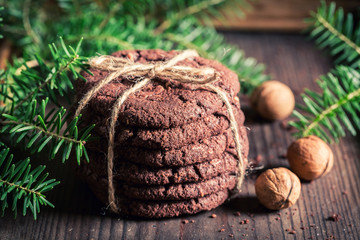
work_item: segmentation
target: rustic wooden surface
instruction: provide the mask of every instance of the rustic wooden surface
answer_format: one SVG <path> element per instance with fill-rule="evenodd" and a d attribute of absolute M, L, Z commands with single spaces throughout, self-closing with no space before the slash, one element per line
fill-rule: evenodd
<path fill-rule="evenodd" d="M 310 11 L 316 11 L 317 7 L 320 6 L 320 0 L 260 0 L 252 1 L 248 0 L 248 1 L 252 7 L 245 10 L 246 14 L 245 18 L 237 14 L 234 10 L 236 7 L 229 5 L 222 10 L 226 13 L 225 21 L 214 21 L 215 26 L 219 29 L 248 30 L 287 31 L 299 31 L 304 30 L 307 26 L 303 19 L 310 16 Z M 331 0 L 337 3 L 338 6 L 342 6 L 347 11 L 355 11 L 360 5 L 359 0 Z"/>
<path fill-rule="evenodd" d="M 261 206 L 255 196 L 254 184 L 255 174 L 248 176 L 243 186 L 243 192 L 239 198 L 212 211 L 173 219 L 157 220 L 121 219 L 108 215 L 100 202 L 95 198 L 86 185 L 78 181 L 72 172 L 69 165 L 63 165 L 53 160 L 50 171 L 63 182 L 48 196 L 56 206 L 56 209 L 44 208 L 37 221 L 32 220 L 31 216 L 23 217 L 19 216 L 15 221 L 10 213 L 0 220 L 0 240 L 19 239 L 137 239 L 231 239 L 232 234 L 234 239 L 333 239 L 360 239 L 360 137 L 347 137 L 332 147 L 335 155 L 335 164 L 330 174 L 310 183 L 303 183 L 301 197 L 294 207 L 280 211 L 270 211 Z M 288 84 L 294 91 L 299 101 L 299 93 L 306 87 L 316 89 L 314 80 L 321 74 L 325 73 L 331 68 L 331 61 L 322 53 L 316 50 L 312 43 L 307 41 L 304 36 L 296 35 L 249 33 L 226 33 L 227 39 L 245 50 L 248 56 L 253 56 L 268 66 L 268 70 L 275 78 Z M 242 99 L 242 103 L 247 117 L 247 125 L 252 129 L 249 133 L 250 147 L 250 158 L 254 158 L 258 155 L 262 156 L 265 167 L 289 166 L 283 156 L 292 139 L 288 131 L 283 129 L 280 122 L 267 122 L 260 119 L 246 106 L 246 100 Z M 341 215 L 341 221 L 335 222 L 326 219 L 334 213 Z M 289 234 L 287 229 L 294 229 L 297 234 Z M 184 224 L 182 220 L 193 220 L 196 222 Z M 239 224 L 246 219 L 250 219 L 247 224 Z M 240 216 L 233 215 L 237 211 L 241 212 Z M 216 218 L 208 217 L 214 213 Z"/>

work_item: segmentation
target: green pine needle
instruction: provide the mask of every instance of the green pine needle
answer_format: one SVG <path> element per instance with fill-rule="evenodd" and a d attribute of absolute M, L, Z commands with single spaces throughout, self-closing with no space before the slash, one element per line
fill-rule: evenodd
<path fill-rule="evenodd" d="M 323 0 L 321 6 L 317 11 L 312 13 L 312 18 L 306 20 L 311 23 L 310 31 L 310 35 L 315 41 L 318 46 L 323 49 L 325 48 L 329 50 L 330 55 L 335 58 L 335 64 L 342 64 L 358 68 L 360 63 L 360 23 L 354 23 L 354 17 L 352 13 L 345 14 L 343 9 L 341 8 L 336 9 L 336 4 L 333 2 L 328 5 Z"/>
<path fill-rule="evenodd" d="M 50 190 L 61 182 L 59 182 L 53 179 L 47 179 L 48 173 L 43 173 L 45 166 L 39 166 L 33 170 L 31 167 L 29 158 L 13 163 L 13 155 L 9 153 L 10 149 L 4 146 L 4 144 L 0 143 L 0 210 L 4 216 L 6 208 L 10 208 L 14 213 L 15 217 L 17 216 L 18 208 L 22 206 L 22 214 L 25 216 L 29 208 L 32 213 L 35 220 L 40 210 L 40 205 L 55 207 L 46 198 L 44 193 Z"/>
<path fill-rule="evenodd" d="M 74 89 L 73 82 L 70 78 L 75 79 L 79 79 L 84 78 L 77 72 L 87 67 L 86 63 L 87 58 L 78 55 L 82 41 L 80 37 L 75 51 L 71 46 L 67 47 L 61 37 L 60 38 L 61 47 L 59 51 L 55 44 L 49 45 L 52 61 L 49 63 L 38 55 L 34 55 L 35 59 L 24 63 L 20 65 L 19 64 L 9 65 L 6 73 L 2 73 L 6 80 L 2 87 L 0 94 L 4 100 L 3 100 L 11 114 L 21 114 L 27 109 L 28 103 L 32 102 L 32 100 L 38 97 L 47 97 L 54 103 L 59 106 L 57 95 L 64 96 L 70 100 L 69 96 L 71 96 Z M 32 67 L 28 65 L 32 63 Z M 74 69 L 79 69 L 78 71 Z"/>
<path fill-rule="evenodd" d="M 78 121 L 80 116 L 71 121 L 63 133 L 59 132 L 64 128 L 65 122 L 69 117 L 66 113 L 66 109 L 61 107 L 55 112 L 53 111 L 45 115 L 45 110 L 49 100 L 47 99 L 41 101 L 40 107 L 37 103 L 37 100 L 33 100 L 27 108 L 27 112 L 21 116 L 17 116 L 6 114 L 2 115 L 4 119 L 0 123 L 3 126 L 1 130 L 1 134 L 8 134 L 9 138 L 17 143 L 18 143 L 25 139 L 28 140 L 26 147 L 34 152 L 41 152 L 45 146 L 50 145 L 49 156 L 52 160 L 61 149 L 68 154 L 61 154 L 63 163 L 69 158 L 69 154 L 73 147 L 75 152 L 79 153 L 77 156 L 77 160 L 79 164 L 82 156 L 87 156 L 85 146 L 85 144 L 91 136 L 90 131 L 94 128 L 94 124 L 82 130 L 79 138 L 78 133 Z"/>
<path fill-rule="evenodd" d="M 295 110 L 292 114 L 298 119 L 289 123 L 290 125 L 295 127 L 298 131 L 295 136 L 302 137 L 312 135 L 316 135 L 328 142 L 332 142 L 332 138 L 336 140 L 346 135 L 346 128 L 352 135 L 356 135 L 360 128 L 360 121 L 359 117 L 360 113 L 360 72 L 350 67 L 344 66 L 338 66 L 335 70 L 320 78 L 318 84 L 324 92 L 320 93 L 308 90 L 302 96 L 304 103 L 305 104 L 297 106 L 306 113 L 303 114 Z"/>

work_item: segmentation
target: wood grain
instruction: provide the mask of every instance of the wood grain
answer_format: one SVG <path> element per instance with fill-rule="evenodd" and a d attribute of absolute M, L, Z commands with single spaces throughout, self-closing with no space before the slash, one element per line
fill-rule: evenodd
<path fill-rule="evenodd" d="M 76 179 L 69 164 L 63 165 L 56 161 L 49 162 L 50 172 L 63 182 L 48 196 L 56 204 L 56 209 L 44 208 L 37 221 L 32 220 L 32 216 L 18 217 L 15 221 L 10 213 L 0 220 L 0 240 L 37 239 L 80 239 L 208 239 L 324 239 L 331 239 L 331 235 L 339 239 L 360 239 L 360 156 L 359 137 L 345 137 L 339 144 L 331 146 L 335 155 L 334 168 L 328 175 L 310 183 L 303 182 L 301 198 L 293 207 L 280 211 L 270 211 L 261 206 L 255 196 L 254 183 L 257 174 L 252 174 L 247 177 L 240 197 L 212 211 L 178 218 L 159 220 L 121 219 L 107 214 L 103 206 L 94 196 L 85 184 Z M 331 60 L 317 50 L 304 36 L 283 34 L 241 33 L 225 33 L 227 39 L 245 50 L 248 56 L 252 56 L 265 63 L 273 77 L 289 85 L 294 91 L 299 101 L 299 94 L 305 88 L 318 89 L 314 81 L 320 74 L 328 72 L 331 67 Z M 269 122 L 262 120 L 248 107 L 246 99 L 242 97 L 243 108 L 247 117 L 246 123 L 250 128 L 249 134 L 250 146 L 250 158 L 255 158 L 259 153 L 262 157 L 265 168 L 289 165 L 282 156 L 293 139 L 288 131 L 283 129 L 280 122 Z M 342 218 L 338 223 L 326 219 L 334 213 L 340 214 Z M 296 235 L 289 234 L 285 229 L 295 229 Z M 194 223 L 182 224 L 183 219 L 196 221 Z M 249 223 L 241 225 L 240 221 L 249 219 Z M 37 161 L 49 161 L 45 158 L 38 157 Z M 239 217 L 232 214 L 238 211 L 242 214 Z M 214 213 L 216 218 L 208 217 Z"/>
<path fill-rule="evenodd" d="M 310 12 L 316 10 L 320 4 L 320 0 L 258 0 L 254 1 L 248 1 L 252 8 L 245 9 L 246 17 L 240 16 L 233 10 L 238 7 L 228 4 L 223 10 L 225 17 L 224 21 L 213 20 L 214 24 L 218 29 L 245 30 L 288 31 L 299 31 L 304 30 L 307 26 L 303 19 L 310 17 Z M 338 4 L 336 5 L 342 7 L 347 11 L 355 11 L 360 5 L 359 0 L 332 0 Z"/>

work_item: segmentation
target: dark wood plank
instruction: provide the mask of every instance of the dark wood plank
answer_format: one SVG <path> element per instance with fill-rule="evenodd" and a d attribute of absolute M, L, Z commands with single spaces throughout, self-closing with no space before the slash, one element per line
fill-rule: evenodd
<path fill-rule="evenodd" d="M 212 211 L 173 219 L 153 220 L 120 219 L 106 213 L 104 206 L 97 200 L 86 185 L 77 179 L 69 164 L 64 165 L 56 161 L 49 162 L 49 171 L 63 183 L 53 191 L 49 197 L 56 205 L 55 209 L 44 208 L 37 221 L 33 221 L 31 216 L 18 217 L 15 221 L 9 213 L 4 218 L 0 218 L 0 240 L 18 239 L 121 239 L 231 239 L 230 234 L 235 239 L 324 239 L 334 236 L 338 239 L 360 239 L 360 156 L 359 137 L 346 137 L 337 145 L 332 145 L 336 160 L 334 167 L 330 174 L 311 183 L 303 183 L 301 197 L 295 206 L 281 211 L 270 211 L 261 206 L 256 198 L 254 186 L 256 174 L 250 174 L 244 183 L 240 197 Z M 297 100 L 301 100 L 299 95 L 305 87 L 318 89 L 314 81 L 320 74 L 328 72 L 331 67 L 331 60 L 313 46 L 304 36 L 280 34 L 244 33 L 225 33 L 228 40 L 244 49 L 248 56 L 252 56 L 265 63 L 268 67 L 267 71 L 272 74 L 274 78 L 286 83 L 295 91 Z M 246 98 L 241 97 L 247 119 L 246 123 L 250 128 L 249 134 L 250 146 L 250 158 L 255 158 L 259 153 L 263 158 L 264 167 L 288 166 L 287 161 L 282 156 L 293 139 L 288 131 L 284 130 L 279 122 L 267 122 L 258 118 L 256 114 L 249 108 Z M 334 213 L 338 213 L 343 217 L 338 223 L 325 220 Z M 296 235 L 291 235 L 285 231 L 289 228 L 296 230 Z M 193 223 L 183 224 L 181 220 L 194 220 Z M 241 225 L 240 221 L 249 219 L 249 223 Z M 239 217 L 232 214 L 238 211 L 242 214 Z M 217 218 L 209 218 L 212 213 L 217 214 Z M 46 158 L 38 157 L 38 161 L 47 161 Z"/>
<path fill-rule="evenodd" d="M 245 9 L 246 16 L 239 15 L 236 10 L 238 8 L 232 4 L 227 5 L 223 10 L 225 20 L 213 20 L 215 26 L 219 29 L 244 30 L 257 31 L 261 30 L 270 31 L 287 31 L 291 32 L 304 30 L 307 26 L 303 19 L 310 17 L 310 12 L 315 11 L 320 5 L 320 0 L 259 0 L 255 1 L 248 1 L 252 7 Z M 355 12 L 359 6 L 359 2 L 356 0 L 331 0 L 339 6 L 343 7 L 346 11 L 351 11 Z"/>

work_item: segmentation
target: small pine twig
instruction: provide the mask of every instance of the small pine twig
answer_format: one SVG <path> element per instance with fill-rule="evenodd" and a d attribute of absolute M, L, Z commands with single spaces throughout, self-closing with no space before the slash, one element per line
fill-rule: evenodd
<path fill-rule="evenodd" d="M 341 40 L 346 44 L 360 55 L 360 47 L 351 40 L 344 34 L 339 31 L 334 27 L 324 18 L 319 14 L 316 14 L 316 17 L 319 23 L 320 23 L 327 29 L 335 36 Z"/>
<path fill-rule="evenodd" d="M 310 125 L 309 125 L 304 129 L 302 134 L 303 136 L 307 136 L 311 135 L 311 130 L 313 129 L 320 124 L 321 120 L 322 121 L 330 115 L 334 114 L 337 110 L 341 109 L 344 105 L 349 103 L 350 102 L 355 98 L 356 98 L 360 97 L 360 88 L 356 90 L 347 94 L 340 99 L 334 104 L 330 106 L 325 109 L 312 121 Z"/>
<path fill-rule="evenodd" d="M 11 203 L 11 209 L 14 213 L 16 218 L 19 200 L 24 201 L 21 205 L 23 208 L 23 214 L 25 216 L 28 208 L 32 211 L 34 219 L 36 219 L 37 215 L 40 211 L 40 205 L 54 207 L 54 205 L 46 199 L 45 192 L 49 191 L 61 182 L 59 182 L 53 179 L 47 180 L 48 173 L 42 174 L 46 166 L 40 166 L 32 170 L 31 171 L 30 159 L 28 158 L 24 160 L 13 163 L 13 155 L 9 153 L 10 149 L 6 147 L 3 143 L 0 143 L 1 147 L 0 154 L 0 194 L 1 198 L 0 205 L 0 210 L 3 216 L 6 208 L 9 207 L 9 200 Z"/>
<path fill-rule="evenodd" d="M 13 111 L 16 111 L 22 104 L 26 102 L 30 99 L 38 92 L 48 85 L 51 81 L 54 75 L 56 79 L 57 77 L 63 72 L 68 70 L 69 66 L 79 58 L 79 55 L 75 55 L 63 66 L 59 69 L 57 70 L 53 73 L 50 72 L 45 81 L 26 95 L 23 99 L 18 102 L 13 109 Z"/>
<path fill-rule="evenodd" d="M 53 143 L 49 152 L 50 154 L 50 158 L 53 159 L 62 146 L 62 161 L 69 159 L 70 153 L 73 148 L 75 149 L 77 162 L 80 164 L 80 158 L 84 155 L 87 161 L 89 161 L 85 147 L 86 142 L 91 136 L 90 132 L 94 128 L 95 124 L 84 128 L 79 133 L 78 126 L 79 116 L 72 120 L 68 125 L 66 129 L 64 129 L 65 121 L 69 115 L 65 115 L 66 110 L 64 108 L 60 108 L 57 112 L 51 112 L 45 115 L 45 110 L 49 99 L 46 99 L 41 101 L 40 107 L 37 106 L 37 101 L 33 100 L 26 109 L 28 109 L 26 113 L 18 117 L 6 114 L 1 115 L 7 119 L 0 121 L 2 127 L 1 132 L 7 132 L 12 139 L 19 143 L 27 136 L 29 136 L 29 141 L 25 144 L 26 148 L 31 148 L 33 152 L 37 151 L 38 152 L 42 151 L 47 144 Z M 62 134 L 60 130 L 64 130 Z"/>
<path fill-rule="evenodd" d="M 316 12 L 313 12 L 311 18 L 306 20 L 311 24 L 310 28 L 310 35 L 315 41 L 319 48 L 324 48 L 328 50 L 330 55 L 334 57 L 336 64 L 342 64 L 357 68 L 360 68 L 360 23 L 355 23 L 352 13 L 345 14 L 343 9 L 341 8 L 336 9 L 336 5 L 333 1 L 328 5 L 322 0 L 321 5 Z"/>
<path fill-rule="evenodd" d="M 44 129 L 43 128 L 31 123 L 18 121 L 8 120 L 3 120 L 5 121 L 0 121 L 0 124 L 4 126 L 7 125 L 13 125 L 20 126 L 31 127 L 31 129 L 35 130 L 44 134 L 44 135 L 53 137 L 59 140 L 63 140 L 67 142 L 71 142 L 77 144 L 79 144 L 83 146 L 86 142 L 84 141 L 78 140 L 64 136 L 61 135 Z"/>
<path fill-rule="evenodd" d="M 294 134 L 300 137 L 312 135 L 316 135 L 328 142 L 332 142 L 332 139 L 336 140 L 346 135 L 345 129 L 349 130 L 352 135 L 356 135 L 357 133 L 356 129 L 360 131 L 360 120 L 358 116 L 360 113 L 360 72 L 350 67 L 343 66 L 339 66 L 331 72 L 322 77 L 318 84 L 323 90 L 322 94 L 321 94 L 308 90 L 302 96 L 305 105 L 298 105 L 298 108 L 305 110 L 303 114 L 296 110 L 292 113 L 297 119 L 288 123 L 295 128 L 299 131 Z M 351 120 L 348 118 L 351 116 Z"/>

